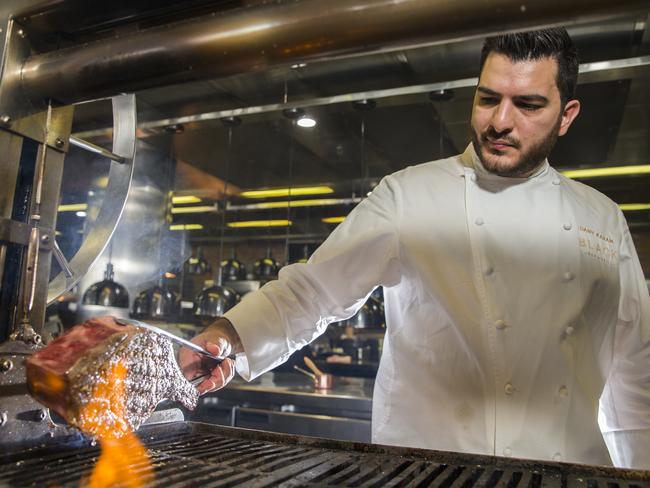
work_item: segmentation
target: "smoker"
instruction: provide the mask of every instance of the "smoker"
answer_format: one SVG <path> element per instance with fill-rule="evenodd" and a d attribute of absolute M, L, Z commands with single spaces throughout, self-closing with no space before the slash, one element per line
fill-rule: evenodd
<path fill-rule="evenodd" d="M 42 345 L 41 334 L 47 305 L 80 282 L 107 245 L 122 214 L 132 179 L 136 144 L 136 90 L 351 56 L 364 52 L 384 52 L 462 37 L 486 35 L 504 30 L 618 15 L 623 10 L 647 9 L 649 1 L 576 0 L 561 3 L 538 0 L 511 2 L 405 0 L 397 3 L 372 0 L 245 2 L 233 9 L 233 2 L 201 0 L 147 2 L 134 0 L 103 5 L 72 0 L 8 0 L 0 6 L 2 73 L 0 88 L 0 304 L 0 485 L 42 485 L 51 484 L 77 486 L 97 459 L 98 449 L 74 430 L 61 423 L 27 394 L 23 361 Z M 229 428 L 185 421 L 177 409 L 159 411 L 139 432 L 149 450 L 158 481 L 165 486 L 277 486 L 605 486 L 650 487 L 649 473 L 352 443 Z M 111 161 L 104 201 L 80 249 L 68 260 L 57 245 L 55 232 L 63 166 L 71 144 Z M 113 108 L 112 148 L 108 149 L 71 136 L 75 104 L 110 97 Z M 61 271 L 52 278 L 53 261 Z"/>

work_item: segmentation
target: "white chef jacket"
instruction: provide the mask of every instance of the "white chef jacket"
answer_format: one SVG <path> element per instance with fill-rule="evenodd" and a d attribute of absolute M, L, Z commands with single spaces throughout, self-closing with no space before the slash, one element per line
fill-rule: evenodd
<path fill-rule="evenodd" d="M 278 279 L 251 293 L 225 315 L 239 332 L 245 352 L 237 358 L 237 371 L 249 380 L 284 362 L 292 353 L 322 334 L 329 323 L 354 315 L 376 285 L 384 285 L 387 330 L 373 398 L 372 439 L 377 443 L 548 460 L 650 468 L 650 305 L 645 280 L 623 215 L 616 204 L 596 190 L 562 176 L 546 162 L 529 178 L 500 177 L 484 170 L 471 144 L 463 155 L 410 167 L 386 177 L 340 224 L 306 264 L 294 264 L 281 269 Z"/>

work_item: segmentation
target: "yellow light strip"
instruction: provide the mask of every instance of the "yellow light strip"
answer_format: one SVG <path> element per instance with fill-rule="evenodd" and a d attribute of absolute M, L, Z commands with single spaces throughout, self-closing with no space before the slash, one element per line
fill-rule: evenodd
<path fill-rule="evenodd" d="M 314 187 L 284 188 L 257 190 L 250 190 L 241 192 L 239 196 L 246 198 L 264 198 L 281 197 L 295 196 L 317 195 L 334 193 L 334 191 L 331 187 L 325 186 L 316 186 Z"/>
<path fill-rule="evenodd" d="M 336 224 L 340 223 L 344 221 L 346 217 L 344 216 L 338 216 L 336 217 L 329 217 L 321 219 L 323 223 Z"/>
<path fill-rule="evenodd" d="M 175 204 L 184 204 L 199 203 L 203 200 L 195 196 L 189 195 L 179 195 L 177 196 L 172 196 L 172 203 Z"/>
<path fill-rule="evenodd" d="M 628 166 L 607 167 L 599 168 L 594 168 L 571 170 L 562 171 L 561 173 L 568 178 L 589 178 L 596 177 L 619 176 L 642 174 L 646 174 L 650 173 L 650 165 L 630 165 Z"/>
<path fill-rule="evenodd" d="M 619 207 L 620 207 L 622 211 L 633 211 L 650 210 L 650 204 L 642 204 L 636 203 L 638 204 L 620 204 Z"/>
<path fill-rule="evenodd" d="M 88 208 L 88 204 L 84 203 L 79 203 L 77 204 L 69 204 L 59 205 L 58 208 L 58 212 L 70 212 L 83 211 L 87 209 Z"/>
<path fill-rule="evenodd" d="M 199 224 L 172 224 L 174 225 L 170 225 L 169 229 L 172 231 L 185 230 L 200 230 L 204 228 L 203 225 Z"/>
<path fill-rule="evenodd" d="M 211 205 L 203 205 L 205 206 L 182 207 L 172 207 L 171 212 L 173 214 L 198 213 L 213 212 L 217 211 L 216 210 L 215 206 Z"/>
<path fill-rule="evenodd" d="M 233 228 L 240 228 L 263 227 L 284 227 L 292 225 L 292 221 L 286 220 L 258 220 L 256 221 L 245 221 L 229 222 L 226 226 Z"/>
<path fill-rule="evenodd" d="M 256 208 L 265 209 L 282 208 L 286 208 L 290 205 L 292 207 L 319 206 L 329 205 L 333 205 L 341 203 L 339 199 L 330 198 L 332 199 L 315 199 L 295 200 L 289 201 L 263 202 L 256 204 Z"/>

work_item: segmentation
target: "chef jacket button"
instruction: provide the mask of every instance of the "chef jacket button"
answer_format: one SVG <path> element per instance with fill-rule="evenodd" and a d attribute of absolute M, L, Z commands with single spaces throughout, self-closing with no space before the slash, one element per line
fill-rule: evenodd
<path fill-rule="evenodd" d="M 563 385 L 558 389 L 558 393 L 560 397 L 564 398 L 568 396 L 568 388 L 564 385 Z"/>
<path fill-rule="evenodd" d="M 570 223 L 567 223 L 563 224 L 563 229 L 568 231 L 571 230 L 572 226 L 572 224 Z"/>
<path fill-rule="evenodd" d="M 557 186 L 558 185 L 560 184 L 560 180 L 556 178 L 557 179 L 552 180 L 552 184 Z"/>
<path fill-rule="evenodd" d="M 563 280 L 566 282 L 573 280 L 575 276 L 573 272 L 568 271 L 563 274 Z"/>
<path fill-rule="evenodd" d="M 507 457 L 513 456 L 512 455 L 512 449 L 508 447 L 507 447 L 503 450 L 503 454 Z"/>
<path fill-rule="evenodd" d="M 479 217 L 478 216 L 475 220 L 475 224 L 478 226 L 480 226 L 484 224 L 484 222 L 483 218 Z"/>
<path fill-rule="evenodd" d="M 486 268 L 484 272 L 486 276 L 491 276 L 494 272 L 494 268 L 490 266 Z"/>
<path fill-rule="evenodd" d="M 562 460 L 562 456 L 560 452 L 554 454 L 552 460 L 558 462 Z"/>
<path fill-rule="evenodd" d="M 472 173 L 470 176 L 471 181 L 476 182 L 478 178 L 476 174 Z"/>
<path fill-rule="evenodd" d="M 572 326 L 568 326 L 565 330 L 565 332 L 567 336 L 571 336 L 574 332 L 574 327 Z"/>
<path fill-rule="evenodd" d="M 500 319 L 495 322 L 495 327 L 500 330 L 504 329 L 506 326 L 506 324 L 504 320 Z"/>
<path fill-rule="evenodd" d="M 504 391 L 506 395 L 511 395 L 513 394 L 515 390 L 514 386 L 510 383 L 506 383 L 506 384 L 504 387 Z"/>

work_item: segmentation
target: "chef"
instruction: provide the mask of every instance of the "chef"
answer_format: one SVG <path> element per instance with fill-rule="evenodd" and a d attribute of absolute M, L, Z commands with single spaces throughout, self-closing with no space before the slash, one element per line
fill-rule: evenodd
<path fill-rule="evenodd" d="M 341 223 L 307 263 L 283 267 L 278 279 L 245 296 L 242 302 L 194 339 L 216 354 L 238 353 L 236 361 L 226 360 L 200 386 L 201 393 L 220 388 L 232 378 L 235 370 L 247 381 L 275 367 L 325 331 L 328 324 L 354 315 L 375 287 L 384 286 L 387 331 L 375 385 L 372 418 L 372 440 L 377 443 L 504 456 L 650 469 L 650 305 L 645 280 L 625 219 L 615 202 L 591 188 L 562 176 L 546 160 L 558 137 L 565 135 L 581 109 L 574 95 L 579 66 L 575 48 L 565 29 L 555 28 L 488 38 L 482 50 L 481 70 L 471 115 L 471 143 L 461 155 L 410 167 L 388 176 Z M 179 360 L 187 376 L 195 376 L 202 367 L 199 356 L 184 349 Z"/>

